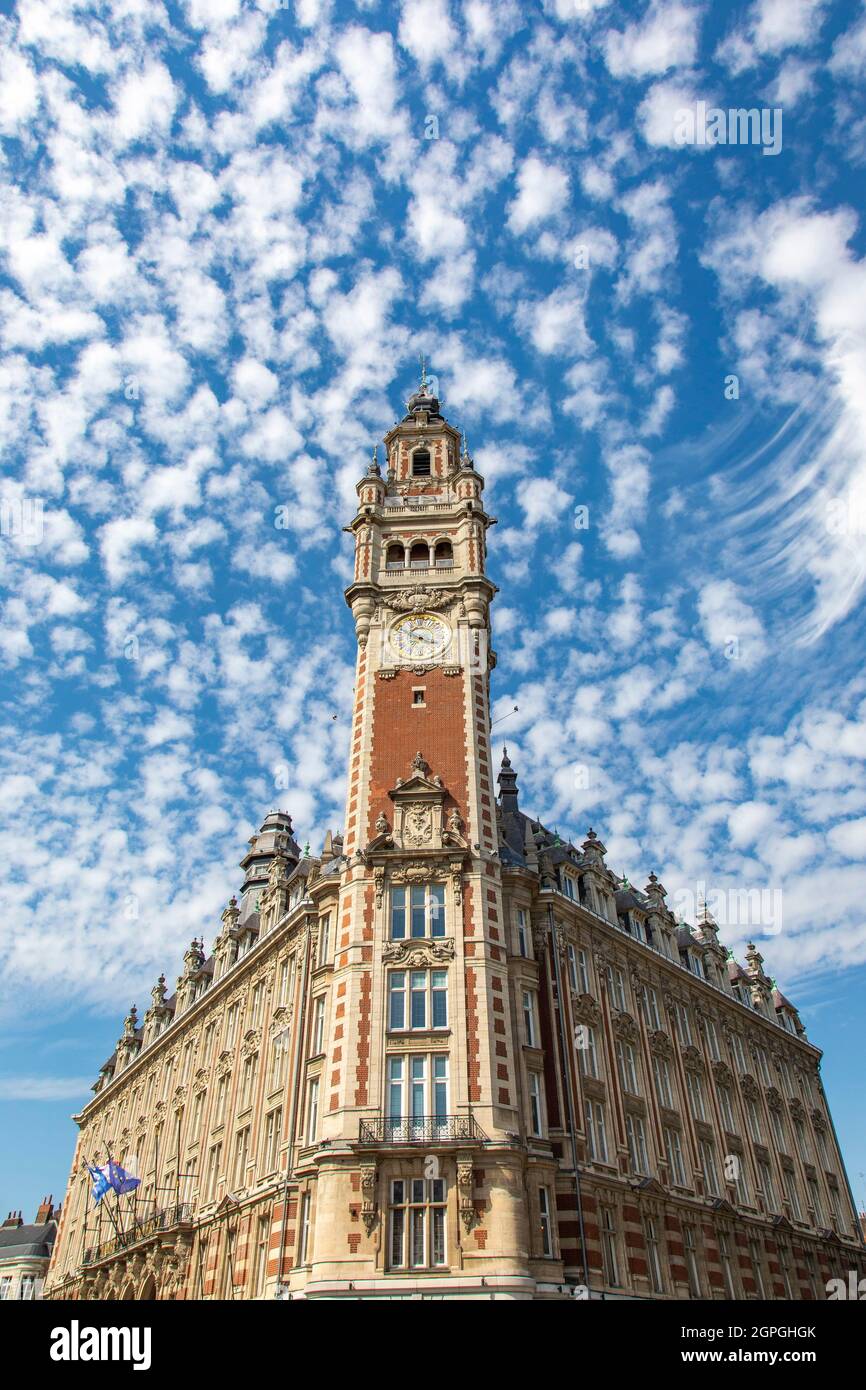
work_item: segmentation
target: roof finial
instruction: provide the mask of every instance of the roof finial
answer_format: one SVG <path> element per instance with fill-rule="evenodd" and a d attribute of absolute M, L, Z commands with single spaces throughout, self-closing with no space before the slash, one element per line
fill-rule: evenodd
<path fill-rule="evenodd" d="M 423 353 L 418 355 L 421 367 L 421 373 L 420 388 L 421 392 L 426 394 L 428 383 L 426 365 L 426 358 Z"/>

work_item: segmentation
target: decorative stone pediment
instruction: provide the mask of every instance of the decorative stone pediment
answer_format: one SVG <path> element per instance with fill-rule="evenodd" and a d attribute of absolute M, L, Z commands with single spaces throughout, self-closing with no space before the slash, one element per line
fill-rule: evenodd
<path fill-rule="evenodd" d="M 200 1068 L 196 1073 L 192 1085 L 193 1092 L 196 1096 L 203 1091 L 206 1090 L 209 1078 L 209 1071 L 205 1068 Z"/>
<path fill-rule="evenodd" d="M 712 1063 L 712 1072 L 718 1085 L 730 1087 L 733 1083 L 733 1074 L 728 1066 L 725 1062 L 720 1060 Z"/>
<path fill-rule="evenodd" d="M 779 1091 L 774 1087 L 769 1087 L 766 1092 L 766 1098 L 769 1109 L 779 1112 L 783 1109 L 783 1099 Z"/>
<path fill-rule="evenodd" d="M 573 995 L 573 1016 L 576 1021 L 591 1026 L 597 1026 L 601 1018 L 600 1008 L 593 996 L 585 993 Z"/>
<path fill-rule="evenodd" d="M 612 1022 L 613 1030 L 617 1037 L 633 1045 L 637 1043 L 639 1036 L 639 1029 L 636 1021 L 628 1012 L 615 1011 Z"/>
<path fill-rule="evenodd" d="M 233 1058 L 232 1052 L 228 1050 L 224 1050 L 217 1059 L 215 1070 L 218 1077 L 225 1075 L 231 1069 Z"/>
<path fill-rule="evenodd" d="M 271 1018 L 271 1032 L 275 1033 L 280 1031 L 290 1023 L 293 1013 L 293 1006 L 280 1004 L 274 1011 Z"/>
<path fill-rule="evenodd" d="M 748 1098 L 756 1101 L 760 1099 L 760 1090 L 754 1078 L 749 1074 L 743 1074 L 740 1079 L 742 1094 Z"/>
<path fill-rule="evenodd" d="M 699 1050 L 694 1045 L 687 1045 L 682 1050 L 682 1058 L 684 1067 L 692 1072 L 703 1073 L 705 1066 L 703 1058 Z"/>
<path fill-rule="evenodd" d="M 242 1054 L 244 1058 L 248 1057 L 258 1050 L 260 1043 L 260 1030 L 256 1029 L 250 1029 L 245 1033 L 242 1048 Z"/>
<path fill-rule="evenodd" d="M 453 960 L 455 953 L 454 938 L 425 939 L 409 938 L 401 940 L 386 942 L 383 951 L 383 960 L 390 964 L 397 964 L 412 968 L 420 968 Z"/>
<path fill-rule="evenodd" d="M 819 1130 L 826 1131 L 826 1120 L 821 1111 L 816 1108 L 810 1112 L 810 1117 L 815 1128 Z"/>
<path fill-rule="evenodd" d="M 798 1097 L 793 1097 L 789 1103 L 789 1107 L 791 1114 L 795 1120 L 804 1121 L 806 1116 L 805 1109 L 801 1101 Z"/>
<path fill-rule="evenodd" d="M 429 766 L 419 751 L 413 760 L 411 774 L 408 779 L 399 779 L 388 795 L 394 804 L 395 816 L 393 843 L 405 849 L 440 849 L 446 844 L 455 843 L 455 835 L 464 848 L 465 842 L 462 835 L 463 823 L 455 806 L 450 814 L 447 828 L 443 825 L 444 805 L 447 793 L 440 776 L 431 773 Z M 377 826 L 382 822 L 387 823 L 383 816 Z"/>
<path fill-rule="evenodd" d="M 186 1101 L 187 1089 L 185 1085 L 178 1085 L 175 1089 L 172 1099 L 172 1104 L 173 1108 L 176 1112 L 182 1109 Z"/>
<path fill-rule="evenodd" d="M 654 1030 L 649 1036 L 649 1042 L 652 1052 L 667 1059 L 672 1059 L 674 1050 L 669 1034 L 661 1030 Z"/>

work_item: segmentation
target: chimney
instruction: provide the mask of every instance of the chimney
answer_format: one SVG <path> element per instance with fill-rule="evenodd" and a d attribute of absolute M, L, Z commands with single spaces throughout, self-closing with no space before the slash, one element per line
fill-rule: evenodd
<path fill-rule="evenodd" d="M 2 1228 L 19 1227 L 24 1224 L 21 1212 L 10 1211 L 6 1219 L 2 1224 Z"/>
<path fill-rule="evenodd" d="M 35 1224 L 40 1225 L 45 1224 L 53 1219 L 55 1215 L 53 1207 L 53 1194 L 44 1198 L 38 1209 L 35 1221 Z"/>

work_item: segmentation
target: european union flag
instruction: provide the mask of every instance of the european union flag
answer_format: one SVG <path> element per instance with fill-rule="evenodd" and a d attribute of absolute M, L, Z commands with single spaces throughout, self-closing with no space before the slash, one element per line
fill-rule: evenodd
<path fill-rule="evenodd" d="M 87 1169 L 92 1179 L 92 1194 L 96 1205 L 106 1193 L 112 1189 L 106 1170 L 95 1166 L 87 1165 Z"/>
<path fill-rule="evenodd" d="M 108 1180 L 112 1189 L 119 1194 L 127 1193 L 135 1190 L 140 1183 L 140 1179 L 129 1174 L 117 1163 L 110 1161 L 108 1167 Z"/>

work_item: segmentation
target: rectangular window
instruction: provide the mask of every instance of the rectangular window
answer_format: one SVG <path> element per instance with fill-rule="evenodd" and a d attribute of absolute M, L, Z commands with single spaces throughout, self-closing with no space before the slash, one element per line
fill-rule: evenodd
<path fill-rule="evenodd" d="M 758 1298 L 763 1301 L 766 1297 L 766 1291 L 763 1273 L 763 1262 L 761 1256 L 759 1242 L 755 1239 L 751 1239 L 749 1243 L 750 1253 Z"/>
<path fill-rule="evenodd" d="M 638 1175 L 649 1176 L 649 1167 L 644 1124 L 642 1117 L 627 1111 L 626 1116 L 626 1132 L 632 1172 Z"/>
<path fill-rule="evenodd" d="M 313 1009 L 311 1048 L 312 1055 L 316 1056 L 322 1053 L 324 1044 L 324 1033 L 325 999 L 321 994 L 314 999 Z"/>
<path fill-rule="evenodd" d="M 714 1145 L 709 1141 L 701 1140 L 699 1144 L 699 1151 L 704 1174 L 705 1186 L 708 1195 L 718 1197 L 722 1195 L 719 1184 Z"/>
<path fill-rule="evenodd" d="M 259 1217 L 257 1226 L 254 1289 L 256 1297 L 260 1297 L 264 1294 L 267 1272 L 267 1261 L 270 1227 L 268 1216 Z"/>
<path fill-rule="evenodd" d="M 705 1021 L 705 1031 L 708 1051 L 712 1061 L 717 1062 L 721 1060 L 721 1055 L 719 1046 L 717 1030 L 714 1021 L 708 1018 Z"/>
<path fill-rule="evenodd" d="M 601 1207 L 601 1233 L 604 1275 L 605 1282 L 612 1286 L 619 1286 L 619 1279 L 616 1242 L 616 1232 L 614 1212 L 610 1207 Z"/>
<path fill-rule="evenodd" d="M 649 1277 L 652 1290 L 657 1294 L 663 1294 L 665 1290 L 663 1281 L 658 1234 L 655 1219 L 647 1217 L 644 1221 L 643 1225 Z"/>
<path fill-rule="evenodd" d="M 212 1146 L 209 1151 L 206 1190 L 206 1201 L 215 1201 L 221 1160 L 221 1153 L 222 1145 L 219 1143 Z"/>
<path fill-rule="evenodd" d="M 578 949 L 578 968 L 581 992 L 590 994 L 588 964 L 587 955 L 585 949 Z"/>
<path fill-rule="evenodd" d="M 234 1046 L 238 1014 L 238 1005 L 233 1003 L 227 1011 L 226 1023 L 225 1049 L 229 1049 Z"/>
<path fill-rule="evenodd" d="M 695 1227 L 687 1224 L 683 1226 L 683 1240 L 689 1290 L 692 1297 L 699 1300 L 702 1296 L 702 1292 L 697 1259 Z"/>
<path fill-rule="evenodd" d="M 824 1227 L 825 1223 L 819 1195 L 819 1191 L 817 1181 L 814 1177 L 808 1177 L 809 1202 L 813 1212 L 815 1224 L 819 1227 Z"/>
<path fill-rule="evenodd" d="M 727 1234 L 720 1232 L 718 1236 L 719 1254 L 728 1299 L 734 1300 L 738 1297 L 735 1282 L 731 1251 Z"/>
<path fill-rule="evenodd" d="M 31 1301 L 35 1299 L 35 1275 L 21 1275 L 19 1299 L 23 1301 Z"/>
<path fill-rule="evenodd" d="M 259 983 L 252 988 L 250 1003 L 250 1027 L 254 1029 L 258 1027 L 260 1021 L 263 997 L 263 985 Z"/>
<path fill-rule="evenodd" d="M 306 1141 L 308 1145 L 315 1142 L 318 1132 L 319 1094 L 319 1078 L 315 1078 L 309 1082 L 308 1096 Z"/>
<path fill-rule="evenodd" d="M 270 1091 L 275 1090 L 282 1086 L 285 1078 L 285 1064 L 288 1042 L 288 1031 L 283 1031 L 274 1038 L 272 1048 L 272 1053 L 270 1083 Z"/>
<path fill-rule="evenodd" d="M 562 885 L 564 894 L 573 901 L 577 901 L 577 892 L 574 878 L 568 873 L 562 872 Z"/>
<path fill-rule="evenodd" d="M 742 1040 L 738 1033 L 732 1031 L 731 1036 L 731 1048 L 732 1054 L 736 1067 L 741 1073 L 745 1073 L 747 1069 L 744 1050 Z"/>
<path fill-rule="evenodd" d="M 754 1142 L 763 1143 L 762 1133 L 756 1103 L 753 1097 L 746 1097 L 745 1102 L 746 1117 L 750 1136 Z"/>
<path fill-rule="evenodd" d="M 771 1171 L 769 1164 L 765 1159 L 758 1159 L 758 1174 L 768 1211 L 773 1214 L 778 1212 L 777 1199 Z"/>
<path fill-rule="evenodd" d="M 802 1220 L 802 1212 L 796 1180 L 794 1172 L 786 1166 L 783 1170 L 785 1185 L 793 1217 L 797 1220 Z"/>
<path fill-rule="evenodd" d="M 11 1292 L 12 1280 L 11 1276 L 8 1275 L 0 1277 L 0 1301 L 9 1301 Z"/>
<path fill-rule="evenodd" d="M 706 1123 L 706 1109 L 702 1076 L 689 1070 L 686 1074 L 687 1089 L 693 1116 Z"/>
<path fill-rule="evenodd" d="M 214 1126 L 223 1124 L 225 1117 L 228 1094 L 231 1078 L 230 1073 L 225 1073 L 218 1078 L 214 1119 Z"/>
<path fill-rule="evenodd" d="M 589 1156 L 592 1161 L 606 1163 L 608 1159 L 604 1106 L 599 1102 L 587 1101 L 585 1108 L 587 1139 Z"/>
<path fill-rule="evenodd" d="M 784 1123 L 778 1110 L 774 1108 L 769 1109 L 771 1127 L 775 1143 L 778 1149 L 783 1152 L 788 1152 L 788 1145 L 786 1139 L 784 1128 Z"/>
<path fill-rule="evenodd" d="M 439 938 L 445 936 L 445 891 L 444 884 L 414 885 L 407 889 L 396 885 L 391 891 L 391 938 L 395 940 L 406 939 L 407 933 L 413 938 Z"/>
<path fill-rule="evenodd" d="M 690 1014 L 687 1006 L 680 1003 L 674 1003 L 673 1010 L 676 1030 L 679 1041 L 684 1047 L 693 1045 Z"/>
<path fill-rule="evenodd" d="M 449 1083 L 447 1054 L 415 1054 L 408 1058 L 393 1055 L 387 1059 L 386 1100 L 388 1137 L 393 1140 L 408 1140 L 421 1139 L 428 1133 L 428 1121 L 446 1123 L 448 1114 Z"/>
<path fill-rule="evenodd" d="M 621 1085 L 624 1091 L 632 1095 L 639 1094 L 634 1048 L 622 1039 L 618 1039 L 616 1045 L 618 1067 Z"/>
<path fill-rule="evenodd" d="M 526 912 L 522 909 L 517 909 L 517 936 L 518 954 L 522 957 L 528 957 L 528 939 L 527 935 L 528 931 Z"/>
<path fill-rule="evenodd" d="M 613 1004 L 619 1011 L 623 1012 L 627 1011 L 627 1004 L 625 988 L 625 981 L 623 971 L 618 967 L 607 965 L 607 978 L 611 1000 Z"/>
<path fill-rule="evenodd" d="M 578 1024 L 575 1030 L 575 1038 L 577 1050 L 579 1068 L 583 1075 L 597 1079 L 599 1075 L 599 1063 L 594 1030 L 590 1025 Z"/>
<path fill-rule="evenodd" d="M 759 1073 L 761 1081 L 765 1086 L 769 1086 L 771 1082 L 767 1056 L 765 1050 L 760 1046 L 756 1046 L 754 1050 Z"/>
<path fill-rule="evenodd" d="M 537 1034 L 536 1030 L 534 996 L 531 991 L 523 991 L 522 997 L 523 1009 L 525 1042 L 529 1047 L 537 1047 Z"/>
<path fill-rule="evenodd" d="M 532 1071 L 529 1075 L 529 1090 L 531 1134 L 539 1136 L 543 1133 L 542 1122 L 541 1079 L 539 1074 Z"/>
<path fill-rule="evenodd" d="M 310 1206 L 311 1198 L 309 1190 L 301 1194 L 298 1228 L 297 1265 L 302 1265 L 306 1262 L 308 1253 L 310 1226 Z"/>
<path fill-rule="evenodd" d="M 658 1055 L 654 1055 L 653 1061 L 656 1089 L 660 1103 L 668 1109 L 673 1109 L 674 1107 L 669 1065 L 667 1059 Z"/>
<path fill-rule="evenodd" d="M 578 989 L 578 982 L 576 952 L 575 947 L 569 943 L 567 947 L 567 955 L 569 982 L 571 990 L 576 992 Z"/>
<path fill-rule="evenodd" d="M 408 1027 L 413 1030 L 445 1029 L 448 1025 L 447 990 L 447 971 L 409 971 L 407 987 L 407 972 L 400 971 L 390 972 L 389 981 L 389 1029 L 400 1030 L 407 1028 L 407 991 L 409 996 L 408 1005 Z"/>
<path fill-rule="evenodd" d="M 263 1172 L 267 1174 L 277 1171 L 282 1124 L 282 1108 L 278 1107 L 267 1114 L 265 1124 L 264 1148 L 263 1157 Z"/>
<path fill-rule="evenodd" d="M 330 913 L 319 919 L 319 939 L 317 964 L 320 967 L 326 964 L 330 957 Z"/>
<path fill-rule="evenodd" d="M 542 1249 L 542 1253 L 546 1258 L 553 1255 L 550 1201 L 549 1189 L 545 1187 L 539 1187 L 538 1192 Z"/>
<path fill-rule="evenodd" d="M 250 1126 L 246 1126 L 237 1132 L 235 1140 L 235 1148 L 233 1174 L 233 1188 L 240 1191 L 246 1184 L 246 1171 L 249 1155 Z"/>
<path fill-rule="evenodd" d="M 402 1178 L 391 1181 L 389 1212 L 389 1267 L 394 1269 L 442 1268 L 446 1263 L 446 1233 L 447 1187 L 444 1178 Z"/>
<path fill-rule="evenodd" d="M 239 1100 L 239 1108 L 241 1112 L 249 1108 L 252 1103 L 253 1098 L 254 1084 L 258 1058 L 258 1054 L 251 1054 L 244 1059 L 241 1083 L 241 1094 Z"/>
<path fill-rule="evenodd" d="M 661 1026 L 656 991 L 651 986 L 644 986 L 641 995 L 642 1010 L 647 1027 L 655 1031 L 660 1030 Z"/>
<path fill-rule="evenodd" d="M 686 1186 L 686 1176 L 679 1132 L 670 1126 L 664 1128 L 666 1150 L 670 1172 L 672 1182 L 680 1186 Z"/>
<path fill-rule="evenodd" d="M 717 1092 L 723 1125 L 728 1132 L 732 1133 L 736 1133 L 733 1114 L 731 1093 L 728 1087 L 720 1085 Z"/>

